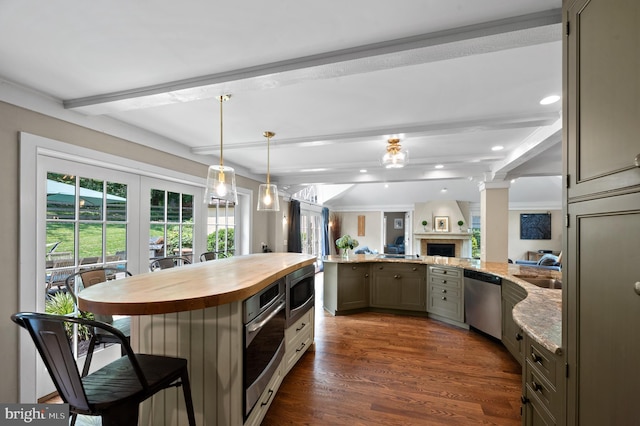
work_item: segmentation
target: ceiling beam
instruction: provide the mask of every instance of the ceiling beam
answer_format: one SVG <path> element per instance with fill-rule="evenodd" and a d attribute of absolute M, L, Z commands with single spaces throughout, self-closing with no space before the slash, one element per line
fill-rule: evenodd
<path fill-rule="evenodd" d="M 264 90 L 305 81 L 337 77 L 444 60 L 561 40 L 561 26 L 562 16 L 560 8 L 542 12 L 425 34 L 298 58 L 154 85 L 63 101 L 64 107 L 82 112 L 89 115 L 97 115 L 212 98 L 227 93 L 238 93 L 253 90 Z"/>

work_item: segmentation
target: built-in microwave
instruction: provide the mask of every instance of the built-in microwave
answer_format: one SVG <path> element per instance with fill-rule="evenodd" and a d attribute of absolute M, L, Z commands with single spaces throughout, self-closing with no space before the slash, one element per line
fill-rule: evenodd
<path fill-rule="evenodd" d="M 286 326 L 289 327 L 301 317 L 314 305 L 315 297 L 315 268 L 313 264 L 299 269 L 290 274 L 285 277 L 286 289 Z"/>

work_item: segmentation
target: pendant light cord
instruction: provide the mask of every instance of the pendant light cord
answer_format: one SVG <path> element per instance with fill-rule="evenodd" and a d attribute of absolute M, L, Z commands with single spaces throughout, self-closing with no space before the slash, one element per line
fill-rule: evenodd
<path fill-rule="evenodd" d="M 224 96 L 219 96 L 220 102 L 220 167 L 222 171 L 223 169 L 223 104 Z"/>

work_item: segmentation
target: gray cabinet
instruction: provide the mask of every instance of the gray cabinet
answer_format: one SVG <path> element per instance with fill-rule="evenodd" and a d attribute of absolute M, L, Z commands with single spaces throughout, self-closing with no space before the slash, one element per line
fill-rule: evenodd
<path fill-rule="evenodd" d="M 326 310 L 335 315 L 351 310 L 365 308 L 369 306 L 369 301 L 370 263 L 325 263 L 324 269 L 324 306 Z"/>
<path fill-rule="evenodd" d="M 637 366 L 640 341 L 637 337 L 640 330 L 640 232 L 640 169 L 634 165 L 634 159 L 640 152 L 640 62 L 638 53 L 640 36 L 640 2 L 631 0 L 578 0 L 564 2 L 563 11 L 569 30 L 564 45 L 565 72 L 564 87 L 565 99 L 564 124 L 565 169 L 569 176 L 566 194 L 568 225 L 564 247 L 563 288 L 563 340 L 568 366 L 567 425 L 631 424 L 637 420 L 636 398 L 640 393 L 640 370 Z"/>
<path fill-rule="evenodd" d="M 372 268 L 371 297 L 371 307 L 426 312 L 426 266 L 419 264 L 381 263 L 373 263 Z"/>
<path fill-rule="evenodd" d="M 504 345 L 519 363 L 523 365 L 523 357 L 524 335 L 523 331 L 515 322 L 513 318 L 512 313 L 514 306 L 526 297 L 526 292 L 523 288 L 508 280 L 502 279 L 502 336 L 501 340 Z"/>
<path fill-rule="evenodd" d="M 640 101 L 640 63 L 638 56 L 640 33 L 640 3 L 630 0 L 580 0 L 572 2 L 564 0 L 569 32 L 564 51 L 567 76 L 565 80 L 564 129 L 568 153 L 566 168 L 569 177 L 568 198 L 590 196 L 621 188 L 631 188 L 640 184 L 640 174 L 635 163 L 636 156 L 640 154 Z"/>
<path fill-rule="evenodd" d="M 525 353 L 523 369 L 523 418 L 525 426 L 549 425 L 564 424 L 563 418 L 564 406 L 564 365 L 562 357 L 552 353 L 540 345 L 527 335 L 525 335 L 524 343 Z"/>
<path fill-rule="evenodd" d="M 428 304 L 427 309 L 429 313 L 434 314 L 440 317 L 462 323 L 464 322 L 464 298 L 463 275 L 463 269 L 452 267 L 446 267 L 430 265 L 428 269 Z"/>

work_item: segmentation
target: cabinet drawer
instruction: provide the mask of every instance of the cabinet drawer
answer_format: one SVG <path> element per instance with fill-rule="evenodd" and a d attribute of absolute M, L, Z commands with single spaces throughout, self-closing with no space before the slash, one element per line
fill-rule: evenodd
<path fill-rule="evenodd" d="M 285 354 L 285 372 L 288 373 L 302 356 L 311 346 L 313 344 L 313 340 L 311 334 L 310 329 L 307 329 L 307 331 L 299 335 L 293 340 L 291 345 L 287 347 Z"/>
<path fill-rule="evenodd" d="M 430 275 L 429 280 L 430 284 L 432 284 L 454 288 L 462 289 L 462 280 L 454 277 L 446 276 L 435 275 Z"/>
<path fill-rule="evenodd" d="M 462 298 L 458 297 L 443 295 L 436 290 L 434 293 L 433 288 L 429 296 L 428 312 L 442 316 L 457 321 L 463 322 L 464 317 Z"/>
<path fill-rule="evenodd" d="M 463 274 L 462 269 L 458 268 L 451 268 L 435 266 L 429 266 L 429 274 L 433 276 L 438 276 L 454 278 L 462 278 Z"/>
<path fill-rule="evenodd" d="M 557 417 L 561 409 L 560 404 L 562 398 L 558 397 L 556 388 L 535 368 L 530 364 L 532 364 L 531 360 L 527 360 L 528 365 L 525 369 L 525 375 L 524 380 L 529 394 L 534 394 L 546 409 L 552 414 Z"/>
<path fill-rule="evenodd" d="M 285 343 L 287 351 L 290 345 L 300 335 L 305 333 L 309 330 L 313 328 L 313 322 L 314 308 L 311 308 L 297 321 L 291 326 L 285 330 Z"/>
<path fill-rule="evenodd" d="M 555 388 L 557 385 L 556 381 L 558 364 L 556 361 L 556 357 L 532 339 L 527 339 L 528 344 L 525 352 L 525 356 L 530 365 L 549 381 L 550 384 Z"/>
<path fill-rule="evenodd" d="M 391 264 L 379 263 L 372 266 L 374 271 L 382 271 L 386 273 L 393 274 L 425 274 L 425 265 L 413 264 Z"/>
<path fill-rule="evenodd" d="M 442 297 L 443 296 L 461 299 L 462 295 L 462 288 L 459 286 L 451 286 L 435 284 L 431 283 L 429 290 L 429 294 L 435 297 L 438 296 Z"/>

